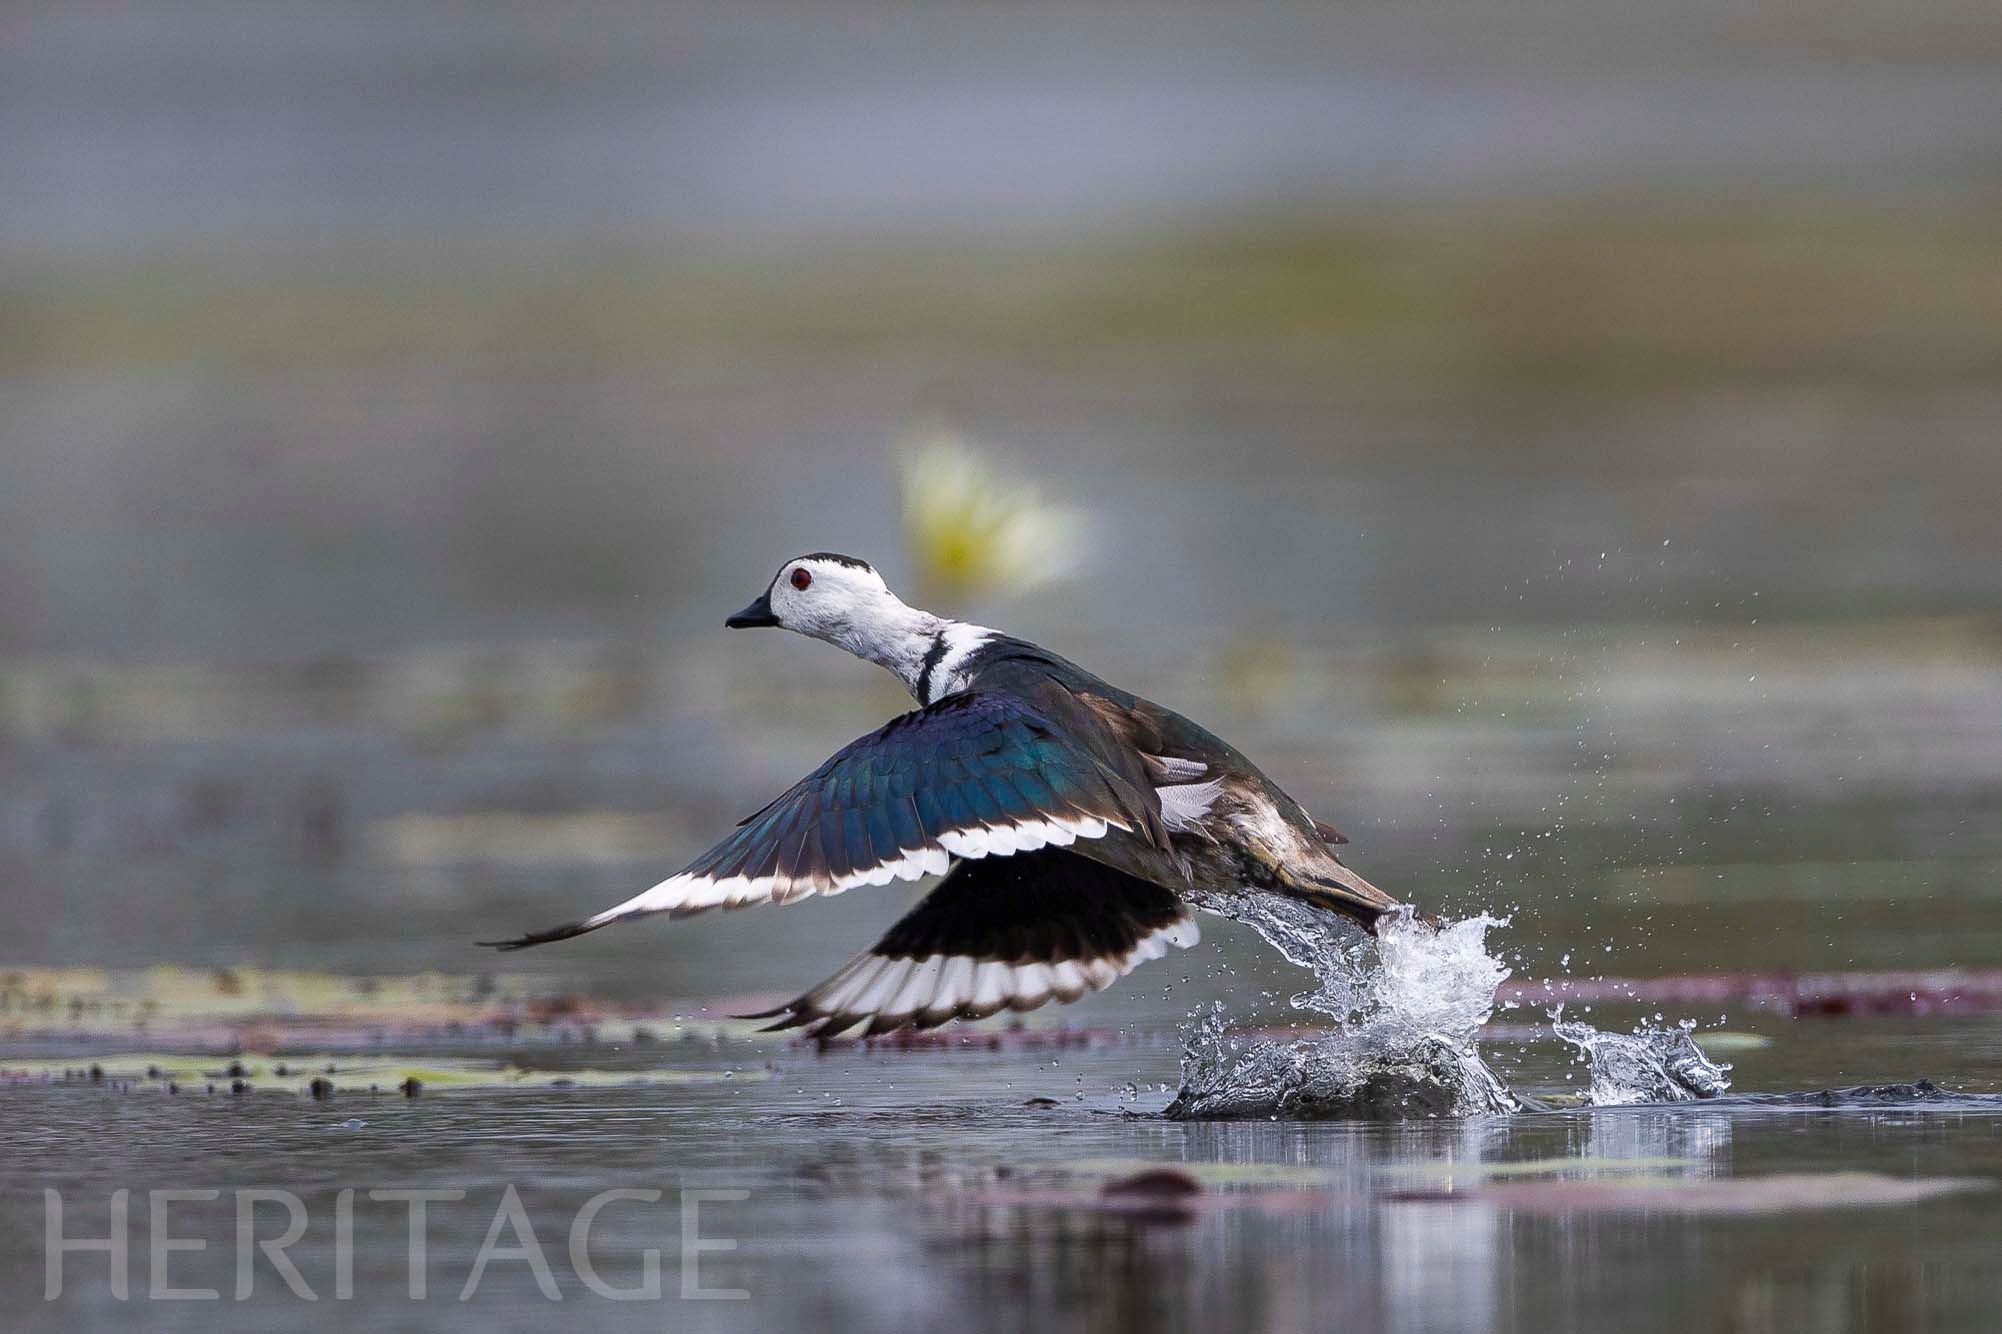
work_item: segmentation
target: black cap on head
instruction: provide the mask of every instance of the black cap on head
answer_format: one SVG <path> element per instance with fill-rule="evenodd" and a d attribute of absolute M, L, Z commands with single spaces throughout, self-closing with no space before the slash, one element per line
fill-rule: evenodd
<path fill-rule="evenodd" d="M 817 552 L 795 558 L 796 561 L 821 561 L 874 572 L 872 565 L 866 561 L 844 554 L 829 552 Z"/>

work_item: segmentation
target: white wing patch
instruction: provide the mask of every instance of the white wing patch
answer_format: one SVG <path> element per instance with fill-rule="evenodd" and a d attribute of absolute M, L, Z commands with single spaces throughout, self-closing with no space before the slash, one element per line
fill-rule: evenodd
<path fill-rule="evenodd" d="M 1197 831 L 1222 792 L 1222 778 L 1202 782 L 1195 781 L 1210 771 L 1204 762 L 1179 757 L 1143 754 L 1142 758 L 1159 785 L 1155 789 L 1166 827 L 1172 832 Z"/>
<path fill-rule="evenodd" d="M 1223 780 L 1219 778 L 1200 783 L 1163 786 L 1155 788 L 1161 807 L 1164 823 L 1171 832 L 1182 832 L 1195 829 L 1208 814 L 1221 792 Z"/>
<path fill-rule="evenodd" d="M 937 846 L 902 850 L 900 857 L 833 877 L 734 876 L 721 878 L 682 872 L 578 924 L 579 930 L 592 930 L 622 919 L 662 913 L 684 916 L 713 908 L 734 909 L 767 902 L 788 903 L 817 894 L 832 895 L 863 885 L 884 885 L 896 880 L 913 881 L 947 872 L 952 857 L 971 859 L 1030 851 L 1047 846 L 1068 846 L 1080 839 L 1101 839 L 1113 828 L 1128 830 L 1125 824 L 1091 816 L 1049 816 L 1036 820 L 940 832 Z"/>
<path fill-rule="evenodd" d="M 905 1027 L 932 1028 L 954 1018 L 978 1020 L 1006 1009 L 1022 1013 L 1054 1001 L 1068 1003 L 1104 988 L 1145 961 L 1162 957 L 1170 945 L 1188 949 L 1201 939 L 1194 919 L 1183 918 L 1146 935 L 1124 954 L 1087 960 L 1018 964 L 960 956 L 933 955 L 922 958 L 890 958 L 867 953 L 856 957 L 821 985 L 783 1008 L 780 1028 L 807 1017 L 806 1037 L 828 1036 L 867 1020 L 866 1037 Z"/>

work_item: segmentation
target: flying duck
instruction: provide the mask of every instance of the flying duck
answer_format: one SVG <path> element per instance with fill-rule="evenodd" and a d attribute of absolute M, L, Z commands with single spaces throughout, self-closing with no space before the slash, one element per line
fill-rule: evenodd
<path fill-rule="evenodd" d="M 935 874 L 945 878 L 873 946 L 816 987 L 760 1017 L 823 1039 L 866 1023 L 867 1035 L 1073 1000 L 1198 937 L 1189 907 L 1211 908 L 1248 892 L 1286 895 L 1372 926 L 1399 904 L 1342 863 L 1333 847 L 1348 840 L 1305 810 L 1231 746 L 1184 717 L 1112 685 L 1036 644 L 905 605 L 868 562 L 830 552 L 788 560 L 757 600 L 725 621 L 727 628 L 780 627 L 829 642 L 895 673 L 920 706 L 848 745 L 682 870 L 642 893 L 585 919 L 490 945 L 511 950 L 576 936 L 622 920 L 778 903 Z"/>

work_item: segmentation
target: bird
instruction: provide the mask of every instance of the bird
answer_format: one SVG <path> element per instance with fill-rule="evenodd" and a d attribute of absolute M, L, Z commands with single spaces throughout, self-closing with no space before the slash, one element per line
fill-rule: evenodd
<path fill-rule="evenodd" d="M 574 937 L 622 921 L 795 901 L 898 880 L 944 877 L 871 948 L 813 988 L 756 1018 L 824 1040 L 861 1026 L 864 1037 L 1073 1001 L 1200 937 L 1191 909 L 1222 912 L 1247 895 L 1277 895 L 1374 929 L 1404 906 L 1345 865 L 1335 849 L 1349 840 L 1313 816 L 1233 747 L 1182 715 L 1118 687 L 1033 642 L 906 605 L 866 560 L 822 551 L 786 561 L 754 602 L 724 620 L 727 628 L 782 628 L 827 642 L 895 674 L 919 706 L 849 744 L 677 873 L 625 901 L 577 921 L 486 945 L 509 951 Z"/>

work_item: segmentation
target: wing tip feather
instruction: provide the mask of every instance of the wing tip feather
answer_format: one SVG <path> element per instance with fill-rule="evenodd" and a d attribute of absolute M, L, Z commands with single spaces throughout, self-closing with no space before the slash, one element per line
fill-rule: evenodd
<path fill-rule="evenodd" d="M 476 945 L 502 952 L 510 952 L 574 937 L 594 931 L 600 923 L 593 923 L 589 918 L 580 920 L 502 940 L 489 940 L 475 941 Z"/>

